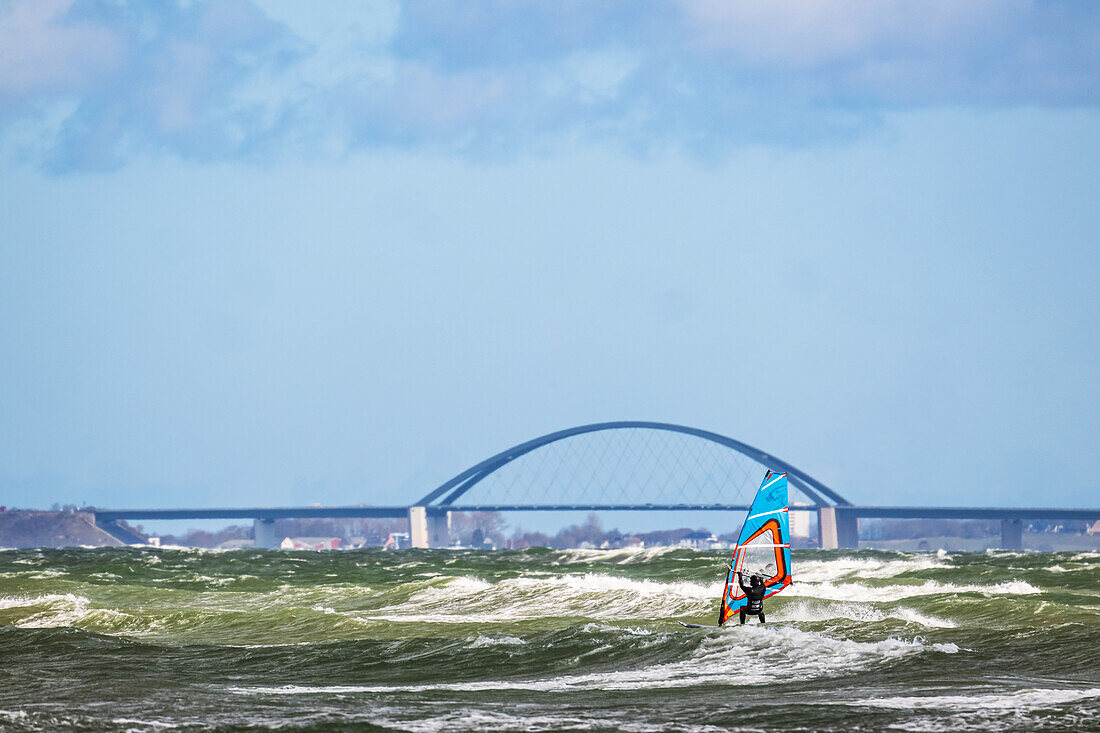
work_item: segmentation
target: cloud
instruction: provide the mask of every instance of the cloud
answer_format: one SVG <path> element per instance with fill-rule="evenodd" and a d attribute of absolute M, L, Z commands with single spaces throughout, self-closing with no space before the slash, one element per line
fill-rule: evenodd
<path fill-rule="evenodd" d="M 308 49 L 288 30 L 269 20 L 252 5 L 241 0 L 188 4 L 116 4 L 33 0 L 7 4 L 0 16 L 0 125 L 38 118 L 52 132 L 36 152 L 44 165 L 61 170 L 73 168 L 113 168 L 145 150 L 169 150 L 187 158 L 214 159 L 243 155 L 279 121 L 281 102 L 277 97 L 259 101 L 241 93 L 293 63 Z"/>
<path fill-rule="evenodd" d="M 342 153 L 357 147 L 424 146 L 489 155 L 580 139 L 643 149 L 659 144 L 713 151 L 748 143 L 807 145 L 823 138 L 858 135 L 889 109 L 942 105 L 982 107 L 1028 105 L 1095 107 L 1100 100 L 1100 6 L 1088 3 L 972 0 L 883 0 L 659 1 L 410 0 L 396 5 L 302 6 L 277 0 L 159 3 L 17 0 L 0 5 L 0 134 L 14 139 L 30 157 L 58 170 L 115 167 L 138 155 L 163 151 L 200 160 Z"/>
<path fill-rule="evenodd" d="M 99 78 L 116 72 L 124 57 L 123 41 L 114 29 L 101 24 L 80 22 L 64 25 L 54 22 L 70 5 L 62 0 L 44 0 L 35 3 L 19 3 L 9 7 L 0 17 L 0 95 L 9 105 L 36 93 L 55 93 L 74 92 L 89 88 Z"/>
<path fill-rule="evenodd" d="M 768 3 L 706 0 L 690 0 L 683 6 L 695 49 L 709 54 L 724 63 L 816 82 L 825 100 L 853 105 L 1016 104 L 1096 105 L 1100 94 L 1100 6 L 1062 3 L 1035 3 L 1028 0 L 974 0 L 962 3 L 951 0 L 880 0 L 870 3 L 853 0 L 774 0 Z"/>

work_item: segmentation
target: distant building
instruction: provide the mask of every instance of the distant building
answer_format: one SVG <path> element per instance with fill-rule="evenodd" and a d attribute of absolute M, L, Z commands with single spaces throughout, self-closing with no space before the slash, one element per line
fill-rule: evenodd
<path fill-rule="evenodd" d="M 391 550 L 406 549 L 411 547 L 411 542 L 409 532 L 394 532 L 390 533 L 386 541 L 383 545 L 383 549 Z"/>
<path fill-rule="evenodd" d="M 717 545 L 719 540 L 713 533 L 703 531 L 699 532 L 692 532 L 685 535 L 679 541 L 678 545 L 684 547 L 688 547 L 696 549 L 710 549 Z"/>
<path fill-rule="evenodd" d="M 788 515 L 789 519 L 789 527 L 791 537 L 806 538 L 810 536 L 810 511 L 789 511 Z M 793 506 L 806 506 L 806 503 L 797 502 Z"/>
<path fill-rule="evenodd" d="M 600 549 L 610 549 L 639 548 L 644 547 L 644 542 L 639 537 L 635 536 L 614 535 L 601 542 Z"/>
<path fill-rule="evenodd" d="M 280 545 L 280 549 L 287 550 L 331 550 L 339 548 L 342 540 L 337 537 L 298 537 L 296 538 L 286 537 Z"/>

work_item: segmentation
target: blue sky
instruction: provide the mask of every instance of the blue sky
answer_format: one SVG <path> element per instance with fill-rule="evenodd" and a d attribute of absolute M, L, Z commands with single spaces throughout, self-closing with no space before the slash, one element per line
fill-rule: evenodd
<path fill-rule="evenodd" d="M 0 1 L 0 504 L 184 505 L 404 502 L 500 448 L 555 429 L 609 418 L 663 420 L 715 430 L 779 454 L 858 502 L 1094 506 L 1100 498 L 1100 336 L 1097 175 L 1100 165 L 1100 9 L 1090 3 L 823 2 L 811 3 L 327 3 L 319 8 L 286 1 L 159 4 Z"/>

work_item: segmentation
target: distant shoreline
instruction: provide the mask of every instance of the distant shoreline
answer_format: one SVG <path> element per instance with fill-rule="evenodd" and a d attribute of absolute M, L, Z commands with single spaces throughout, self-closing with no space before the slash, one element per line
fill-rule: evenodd
<path fill-rule="evenodd" d="M 87 512 L 69 511 L 7 510 L 0 513 L 0 546 L 10 548 L 66 547 L 73 546 L 122 546 L 123 543 L 95 525 L 93 515 Z"/>
<path fill-rule="evenodd" d="M 120 541 L 95 525 L 93 513 L 78 510 L 52 511 L 26 510 L 10 510 L 0 512 L 0 548 L 18 549 L 85 546 L 98 547 L 124 545 Z M 965 537 L 931 533 L 926 536 L 901 539 L 860 539 L 860 549 L 872 549 L 914 552 L 945 550 L 953 552 L 979 552 L 997 547 L 1000 539 L 994 535 L 987 537 Z M 1100 550 L 1100 536 L 1069 532 L 1025 531 L 1023 535 L 1024 549 L 1036 551 Z M 230 543 L 237 547 L 251 546 L 250 540 L 243 537 Z M 679 542 L 651 544 L 646 546 L 681 546 Z M 204 547 L 208 545 L 186 544 L 180 546 Z M 719 549 L 707 547 L 697 547 L 694 549 Z M 589 545 L 583 542 L 578 548 Z"/>

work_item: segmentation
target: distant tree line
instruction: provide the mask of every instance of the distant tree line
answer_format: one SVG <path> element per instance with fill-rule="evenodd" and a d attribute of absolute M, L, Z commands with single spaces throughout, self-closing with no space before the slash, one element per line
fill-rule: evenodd
<path fill-rule="evenodd" d="M 561 549 L 585 546 L 621 546 L 639 539 L 645 546 L 674 545 L 691 532 L 709 532 L 704 528 L 679 528 L 637 533 L 623 532 L 616 528 L 605 530 L 597 514 L 591 512 L 583 523 L 563 527 L 552 535 L 539 531 L 529 531 L 517 524 L 508 533 L 509 525 L 500 512 L 452 512 L 450 530 L 452 542 L 467 547 L 480 547 L 488 544 L 500 548 L 508 546 L 529 546 Z M 280 519 L 275 522 L 275 537 L 340 537 L 344 542 L 375 546 L 383 545 L 391 533 L 410 531 L 406 519 L 333 518 L 329 519 Z M 950 537 L 980 539 L 1000 535 L 1000 521 L 925 519 L 861 519 L 860 537 L 869 540 L 907 540 L 934 537 Z M 162 544 L 204 547 L 216 547 L 228 541 L 253 539 L 253 528 L 251 524 L 229 526 L 217 531 L 193 529 L 181 535 L 168 534 L 161 537 Z M 1025 523 L 1025 529 L 1032 532 L 1055 531 L 1076 534 L 1084 533 L 1088 525 L 1082 521 L 1056 521 L 1034 520 Z M 731 542 L 737 541 L 736 533 L 726 533 L 718 538 Z M 141 524 L 134 527 L 118 522 L 140 534 L 146 534 Z M 75 505 L 66 505 L 63 510 L 76 510 Z"/>
<path fill-rule="evenodd" d="M 674 545 L 687 535 L 694 532 L 708 532 L 705 528 L 680 528 L 639 533 L 625 533 L 616 528 L 605 531 L 597 514 L 589 513 L 584 523 L 571 525 L 561 529 L 553 536 L 537 531 L 526 531 L 518 524 L 511 535 L 512 545 L 525 543 L 534 546 L 558 549 L 574 548 L 586 545 L 599 548 L 604 545 L 617 546 L 632 538 L 638 538 L 645 546 L 664 545 Z"/>
<path fill-rule="evenodd" d="M 408 532 L 408 521 L 400 519 L 341 518 L 320 518 L 316 519 L 279 519 L 274 522 L 275 537 L 339 537 L 345 542 L 358 542 L 368 546 L 381 546 L 392 532 Z M 161 537 L 161 544 L 201 547 L 216 547 L 228 541 L 253 539 L 253 528 L 251 524 L 230 526 L 214 532 L 194 528 L 181 535 L 168 534 Z"/>
<path fill-rule="evenodd" d="M 998 536 L 1001 530 L 1001 522 L 996 520 L 905 519 L 865 519 L 860 522 L 860 534 L 863 539 L 874 540 L 907 540 L 934 537 L 954 537 L 968 539 L 981 539 Z M 1062 532 L 1072 534 L 1080 534 L 1086 531 L 1088 522 L 1072 520 L 1030 520 L 1024 523 L 1024 529 L 1033 532 Z"/>
<path fill-rule="evenodd" d="M 450 532 L 452 541 L 466 547 L 480 547 L 487 543 L 499 548 L 505 547 L 510 539 L 512 544 L 561 549 L 583 546 L 619 545 L 630 538 L 638 538 L 645 546 L 677 544 L 688 533 L 708 530 L 687 527 L 638 533 L 624 532 L 616 528 L 605 530 L 596 513 L 589 514 L 584 523 L 564 527 L 552 535 L 538 531 L 528 531 L 518 524 L 508 533 L 509 525 L 500 512 L 452 512 Z M 275 522 L 275 537 L 339 537 L 346 542 L 359 542 L 367 546 L 381 546 L 393 532 L 408 532 L 408 521 L 403 519 L 280 519 Z M 229 526 L 217 531 L 193 529 L 179 535 L 169 534 L 161 536 L 161 544 L 214 548 L 231 540 L 253 540 L 252 524 Z M 144 528 L 139 524 L 134 530 L 144 534 Z"/>

